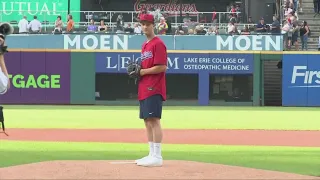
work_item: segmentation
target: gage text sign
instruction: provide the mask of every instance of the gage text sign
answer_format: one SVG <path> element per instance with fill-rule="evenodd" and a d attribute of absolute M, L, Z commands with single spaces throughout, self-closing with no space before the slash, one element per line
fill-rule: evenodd
<path fill-rule="evenodd" d="M 5 55 L 6 64 L 10 74 L 11 87 L 6 94 L 0 96 L 0 102 L 4 104 L 70 104 L 70 52 L 64 52 L 10 52 Z"/>

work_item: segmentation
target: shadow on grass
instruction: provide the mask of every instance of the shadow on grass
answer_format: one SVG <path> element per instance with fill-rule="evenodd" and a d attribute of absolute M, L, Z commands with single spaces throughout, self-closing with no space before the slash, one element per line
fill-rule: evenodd
<path fill-rule="evenodd" d="M 320 161 L 319 161 L 313 157 L 319 157 L 319 151 L 311 152 L 310 151 L 302 157 L 301 152 L 286 154 L 265 154 L 265 152 L 253 152 L 255 153 L 242 152 L 208 153 L 210 152 L 177 152 L 167 151 L 162 153 L 165 160 L 183 160 L 230 165 L 277 171 L 301 174 L 306 175 L 319 176 Z M 145 156 L 148 152 L 138 151 L 124 151 L 120 152 L 114 151 L 39 151 L 0 151 L 1 156 L 0 167 L 5 167 L 23 164 L 38 162 L 57 160 L 133 160 Z M 314 161 L 310 160 L 314 158 Z"/>

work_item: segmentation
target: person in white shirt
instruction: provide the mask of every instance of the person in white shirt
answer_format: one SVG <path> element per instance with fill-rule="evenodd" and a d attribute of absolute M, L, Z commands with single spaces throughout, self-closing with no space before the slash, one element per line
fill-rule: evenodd
<path fill-rule="evenodd" d="M 30 22 L 28 28 L 29 26 L 29 30 L 30 28 L 32 33 L 37 33 L 41 32 L 41 28 L 42 26 L 39 20 L 37 20 L 37 16 L 34 16 L 34 19 Z"/>
<path fill-rule="evenodd" d="M 234 32 L 235 28 L 235 26 L 233 22 L 229 22 L 228 27 L 228 34 L 232 34 Z"/>
<path fill-rule="evenodd" d="M 28 28 L 29 22 L 27 21 L 27 17 L 25 16 L 22 17 L 24 18 L 20 20 L 18 24 L 19 32 L 20 33 L 24 34 L 27 33 L 28 33 Z"/>
<path fill-rule="evenodd" d="M 57 33 L 61 33 L 62 31 L 63 23 L 61 17 L 62 16 L 58 16 L 56 22 L 55 20 L 55 25 L 54 32 Z"/>
<path fill-rule="evenodd" d="M 142 32 L 141 25 L 140 27 L 138 23 L 135 23 L 134 26 L 134 33 L 137 34 L 142 34 Z"/>

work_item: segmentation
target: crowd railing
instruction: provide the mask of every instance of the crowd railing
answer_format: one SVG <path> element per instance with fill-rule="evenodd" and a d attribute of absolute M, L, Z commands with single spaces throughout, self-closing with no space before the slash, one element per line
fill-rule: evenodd
<path fill-rule="evenodd" d="M 106 32 L 102 32 L 94 31 L 96 32 L 88 31 L 87 30 L 87 25 L 84 25 L 80 23 L 77 23 L 78 28 L 77 28 L 72 32 L 73 34 L 82 33 L 96 33 L 102 34 L 107 33 L 111 34 L 114 33 L 121 34 L 124 32 L 116 30 L 118 29 L 116 23 L 111 23 L 111 25 L 108 24 L 108 31 Z M 226 23 L 220 23 L 222 24 L 210 25 L 211 24 L 204 25 L 204 29 L 207 30 L 210 28 L 215 28 L 213 29 L 219 28 L 219 34 L 222 34 L 227 33 L 228 28 L 228 24 Z M 43 25 L 42 30 L 39 34 L 50 34 L 54 33 L 54 27 L 53 29 L 54 24 L 46 24 L 48 25 Z M 256 24 L 237 24 L 236 26 L 239 31 L 243 30 L 245 27 L 246 26 L 248 27 L 251 33 L 255 31 Z M 180 24 L 186 33 L 188 29 L 188 26 L 186 26 L 181 23 L 175 23 L 177 24 L 172 24 L 172 31 L 171 33 L 167 33 L 167 35 L 171 34 L 175 34 L 175 31 Z M 17 25 L 13 25 L 15 32 L 13 33 L 17 34 L 18 33 L 18 29 Z M 68 33 L 66 32 L 65 32 L 65 28 L 63 28 L 63 32 L 61 33 Z M 271 26 L 271 24 L 267 24 L 270 26 Z"/>
<path fill-rule="evenodd" d="M 91 18 L 95 21 L 98 26 L 100 20 L 104 20 L 107 25 L 111 25 L 115 23 L 120 14 L 125 22 L 132 24 L 138 22 L 138 15 L 141 11 L 71 11 L 70 13 L 73 17 L 73 19 L 79 26 L 90 23 Z M 43 11 L 38 12 L 26 11 L 20 11 L 16 10 L 8 11 L 0 10 L 0 22 L 9 22 L 13 24 L 17 24 L 25 15 L 28 21 L 33 20 L 33 16 L 36 15 L 38 20 L 45 26 L 54 24 L 58 16 L 61 16 L 63 22 L 66 23 L 67 22 L 68 12 L 66 11 Z M 187 14 L 189 14 L 189 16 L 193 22 L 198 22 L 203 24 L 212 23 L 216 23 L 220 24 L 229 22 L 229 16 L 232 12 L 216 12 L 216 17 L 214 21 L 212 20 L 213 12 L 196 12 L 162 11 L 161 14 L 166 15 L 166 19 L 175 25 L 182 23 Z M 241 12 L 232 13 L 236 16 L 236 22 L 246 22 Z M 155 15 L 156 21 L 159 21 L 159 13 L 155 13 L 158 11 L 151 12 Z"/>

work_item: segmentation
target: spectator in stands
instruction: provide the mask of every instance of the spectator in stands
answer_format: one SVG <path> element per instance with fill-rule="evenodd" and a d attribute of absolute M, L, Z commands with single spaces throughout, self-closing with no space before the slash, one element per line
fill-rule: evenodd
<path fill-rule="evenodd" d="M 29 29 L 28 27 L 29 23 L 26 16 L 22 16 L 24 17 L 19 21 L 18 25 L 19 31 L 20 34 L 24 34 L 29 32 L 28 29 Z"/>
<path fill-rule="evenodd" d="M 163 17 L 162 13 L 160 11 L 162 10 L 158 9 L 155 9 L 153 7 L 151 11 L 150 9 L 152 15 L 153 13 L 155 21 L 155 22 L 159 22 L 161 17 Z"/>
<path fill-rule="evenodd" d="M 213 11 L 212 14 L 213 12 L 212 17 L 212 23 L 215 25 L 217 22 L 217 14 L 216 9 L 217 8 L 213 7 Z"/>
<path fill-rule="evenodd" d="M 236 18 L 237 16 L 236 20 L 237 18 L 237 23 L 240 23 L 241 21 L 241 16 L 242 18 L 241 14 L 241 10 L 240 5 L 237 5 L 236 8 L 236 13 L 237 11 Z"/>
<path fill-rule="evenodd" d="M 249 16 L 248 19 L 247 23 L 250 24 L 254 24 L 254 23 L 251 16 Z"/>
<path fill-rule="evenodd" d="M 288 3 L 286 4 L 284 9 L 285 13 L 284 12 L 285 17 L 288 16 L 293 10 L 291 5 L 290 7 L 290 3 Z"/>
<path fill-rule="evenodd" d="M 56 22 L 55 20 L 55 24 L 54 33 L 62 33 L 63 21 L 62 23 L 61 16 L 58 16 Z"/>
<path fill-rule="evenodd" d="M 302 12 L 302 0 L 291 0 L 289 1 L 287 0 L 290 7 L 297 12 L 300 11 L 298 12 Z"/>
<path fill-rule="evenodd" d="M 317 17 L 315 16 L 320 15 L 320 0 L 313 0 L 314 6 L 314 10 L 315 14 L 314 17 Z"/>
<path fill-rule="evenodd" d="M 128 33 L 133 34 L 134 33 L 134 29 L 131 27 L 131 23 L 128 23 L 126 28 L 124 30 L 125 33 Z"/>
<path fill-rule="evenodd" d="M 191 20 L 190 20 L 185 23 L 183 24 L 188 27 L 186 28 L 188 29 L 195 29 L 195 27 L 200 23 L 196 22 L 195 22 Z"/>
<path fill-rule="evenodd" d="M 207 16 L 206 16 L 203 14 L 199 14 L 199 23 L 207 23 Z"/>
<path fill-rule="evenodd" d="M 289 41 L 288 33 L 291 27 L 290 26 L 290 25 L 287 20 L 284 20 L 282 24 L 283 24 L 283 27 L 281 28 L 283 36 L 283 42 L 285 51 L 286 50 L 288 49 L 288 43 L 289 45 L 288 41 Z"/>
<path fill-rule="evenodd" d="M 236 18 L 237 14 L 236 13 L 237 11 L 235 5 L 232 4 L 231 7 L 230 14 L 233 15 L 231 16 Z"/>
<path fill-rule="evenodd" d="M 230 22 L 228 25 L 228 34 L 233 35 L 237 34 L 237 30 L 234 22 Z"/>
<path fill-rule="evenodd" d="M 299 6 L 297 11 L 299 11 L 299 13 L 303 13 L 302 6 L 302 0 L 298 0 Z"/>
<path fill-rule="evenodd" d="M 275 15 L 273 17 L 273 22 L 271 26 L 270 27 L 271 33 L 274 34 L 280 34 L 281 32 L 280 23 Z"/>
<path fill-rule="evenodd" d="M 298 36 L 299 38 L 299 27 L 298 23 L 296 19 L 295 18 L 292 22 L 293 29 L 292 32 L 293 30 L 292 39 L 292 44 L 290 45 L 295 46 L 295 50 L 298 51 L 299 49 Z"/>
<path fill-rule="evenodd" d="M 215 35 L 214 28 L 213 27 L 209 27 L 207 32 L 206 35 Z"/>
<path fill-rule="evenodd" d="M 195 34 L 193 29 L 188 29 L 188 35 L 194 35 Z"/>
<path fill-rule="evenodd" d="M 288 39 L 287 40 L 287 46 L 290 51 L 291 49 L 292 42 L 293 32 L 293 26 L 292 21 L 289 17 L 287 20 L 287 24 L 288 28 L 287 35 Z"/>
<path fill-rule="evenodd" d="M 163 16 L 165 19 L 168 26 L 168 28 L 166 32 L 166 34 L 171 34 L 172 32 L 172 24 L 168 14 L 163 14 Z"/>
<path fill-rule="evenodd" d="M 100 20 L 100 25 L 98 27 L 98 31 L 101 32 L 107 32 L 107 30 L 108 30 L 106 25 L 105 24 L 104 20 L 102 20 L 104 19 Z"/>
<path fill-rule="evenodd" d="M 94 20 L 92 19 L 91 19 L 89 24 L 87 28 L 87 31 L 94 32 L 96 32 L 98 29 L 96 25 L 95 24 Z"/>
<path fill-rule="evenodd" d="M 183 19 L 183 23 L 188 23 L 192 20 L 191 19 L 189 15 L 189 13 L 186 13 L 186 15 Z"/>
<path fill-rule="evenodd" d="M 254 24 L 254 23 L 251 16 L 249 16 L 248 19 L 247 23 L 250 24 Z M 248 27 L 250 32 L 255 30 L 255 26 L 253 25 L 249 25 L 249 27 Z"/>
<path fill-rule="evenodd" d="M 217 24 L 213 29 L 215 35 L 219 35 L 219 26 Z"/>
<path fill-rule="evenodd" d="M 119 14 L 116 21 L 117 31 L 118 32 L 123 32 L 124 28 L 124 26 L 123 15 L 121 14 Z"/>
<path fill-rule="evenodd" d="M 141 25 L 140 27 L 138 23 L 135 23 L 134 26 L 134 33 L 137 34 L 142 34 L 142 32 Z"/>
<path fill-rule="evenodd" d="M 293 10 L 297 12 L 298 10 L 298 0 L 292 0 L 293 2 L 292 1 L 293 5 Z"/>
<path fill-rule="evenodd" d="M 232 27 L 232 31 L 228 33 L 231 35 L 239 35 L 239 32 L 237 26 L 234 24 Z"/>
<path fill-rule="evenodd" d="M 267 32 L 267 28 L 265 22 L 264 23 L 264 18 L 261 18 L 259 23 L 257 24 L 256 28 L 256 32 L 260 33 L 264 33 Z"/>
<path fill-rule="evenodd" d="M 68 15 L 67 27 L 66 31 L 69 32 L 73 32 L 74 30 L 74 23 L 73 18 L 71 14 Z"/>
<path fill-rule="evenodd" d="M 310 30 L 308 25 L 306 21 L 302 21 L 304 22 L 301 25 L 300 30 L 300 34 L 301 42 L 302 50 L 308 50 L 308 38 Z"/>
<path fill-rule="evenodd" d="M 208 31 L 204 30 L 204 25 L 199 25 L 197 31 L 198 36 L 199 35 L 204 35 L 208 33 L 206 32 Z"/>
<path fill-rule="evenodd" d="M 237 22 L 235 17 L 231 14 L 229 14 L 229 22 L 233 22 L 236 23 Z"/>
<path fill-rule="evenodd" d="M 275 16 L 278 18 L 280 18 L 280 0 L 276 0 L 275 4 L 276 2 L 276 9 Z"/>
<path fill-rule="evenodd" d="M 248 26 L 246 25 L 245 24 L 244 29 L 241 30 L 241 35 L 250 35 L 250 31 Z"/>
<path fill-rule="evenodd" d="M 34 18 L 29 24 L 28 29 L 31 29 L 31 33 L 37 33 L 41 32 L 41 28 L 42 28 L 41 22 L 37 19 L 37 16 L 34 16 Z"/>
<path fill-rule="evenodd" d="M 184 35 L 184 33 L 183 29 L 181 25 L 179 25 L 175 32 L 175 35 Z"/>
<path fill-rule="evenodd" d="M 168 28 L 168 26 L 166 22 L 165 23 L 165 18 L 163 17 L 160 18 L 160 23 L 158 25 L 158 34 L 163 35 L 165 35 Z"/>

